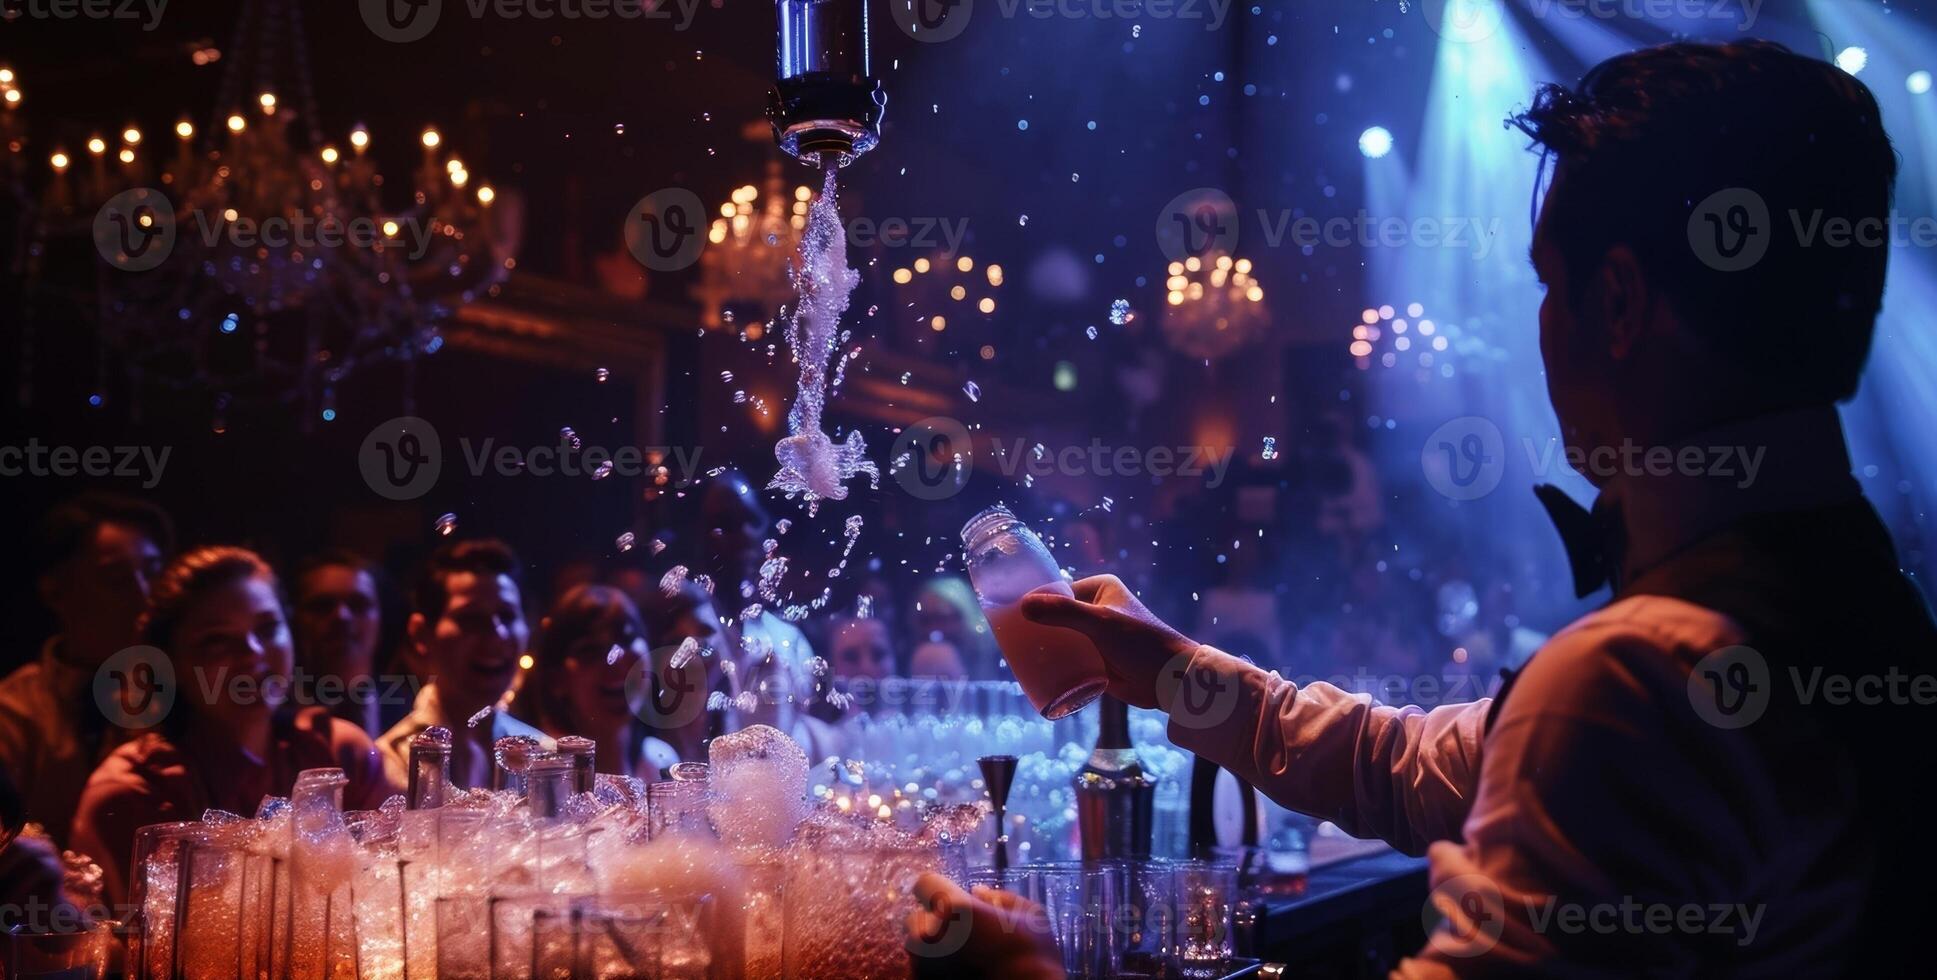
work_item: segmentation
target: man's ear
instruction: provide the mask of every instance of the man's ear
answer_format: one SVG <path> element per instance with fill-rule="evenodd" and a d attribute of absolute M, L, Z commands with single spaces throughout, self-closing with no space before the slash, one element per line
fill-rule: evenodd
<path fill-rule="evenodd" d="M 1595 296 L 1608 345 L 1608 353 L 1614 360 L 1625 360 L 1649 329 L 1655 305 L 1648 279 L 1638 258 L 1628 245 L 1618 244 L 1609 249 L 1596 276 Z"/>

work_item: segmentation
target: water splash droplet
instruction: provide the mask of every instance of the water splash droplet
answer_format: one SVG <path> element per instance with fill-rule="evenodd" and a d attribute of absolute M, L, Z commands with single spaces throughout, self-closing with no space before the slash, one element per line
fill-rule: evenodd
<path fill-rule="evenodd" d="M 974 381 L 969 381 L 963 385 L 963 390 L 971 402 L 978 402 L 981 392 L 979 387 Z"/>
<path fill-rule="evenodd" d="M 659 586 L 663 594 L 670 597 L 679 593 L 688 579 L 688 568 L 683 565 L 676 565 L 665 573 L 660 581 Z"/>
<path fill-rule="evenodd" d="M 837 344 L 839 323 L 861 276 L 847 264 L 847 244 L 837 205 L 836 170 L 828 170 L 821 195 L 810 204 L 793 275 L 798 299 L 784 332 L 799 364 L 798 391 L 788 417 L 789 435 L 777 442 L 774 452 L 780 466 L 768 487 L 804 497 L 812 514 L 822 499 L 841 500 L 847 497 L 846 481 L 863 472 L 878 485 L 879 470 L 866 456 L 865 443 L 859 431 L 853 430 L 838 444 L 820 428 L 826 398 L 829 361 Z"/>
<path fill-rule="evenodd" d="M 688 636 L 683 639 L 669 660 L 669 666 L 673 669 L 681 669 L 691 663 L 693 659 L 701 654 L 701 648 L 696 638 Z"/>
<path fill-rule="evenodd" d="M 634 548 L 636 540 L 636 535 L 632 532 L 628 531 L 621 534 L 615 539 L 615 545 L 618 551 L 622 553 L 628 552 Z"/>
<path fill-rule="evenodd" d="M 457 516 L 453 513 L 445 513 L 434 522 L 434 531 L 443 536 L 449 536 L 456 530 L 458 523 Z"/>

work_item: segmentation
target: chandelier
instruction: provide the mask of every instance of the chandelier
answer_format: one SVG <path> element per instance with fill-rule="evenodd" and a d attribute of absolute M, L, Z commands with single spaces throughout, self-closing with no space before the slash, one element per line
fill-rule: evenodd
<path fill-rule="evenodd" d="M 937 334 L 947 330 L 951 324 L 985 321 L 996 313 L 998 296 L 1005 281 L 1004 267 L 996 263 L 979 265 L 968 255 L 953 256 L 945 251 L 917 258 L 907 265 L 894 268 L 891 274 L 901 306 L 897 316 L 910 316 L 918 324 Z"/>
<path fill-rule="evenodd" d="M 1491 347 L 1474 332 L 1427 318 L 1424 304 L 1414 301 L 1401 310 L 1389 305 L 1366 308 L 1352 328 L 1348 350 L 1358 370 L 1368 370 L 1375 365 L 1385 369 L 1413 369 L 1422 379 L 1435 376 L 1450 378 L 1460 371 L 1475 371 L 1505 360 L 1505 350 Z"/>
<path fill-rule="evenodd" d="M 248 0 L 239 18 L 211 126 L 203 133 L 186 117 L 175 125 L 176 152 L 168 162 L 145 150 L 143 135 L 133 125 L 121 133 L 120 173 L 106 177 L 106 139 L 90 139 L 91 173 L 78 183 L 98 197 L 107 187 L 127 188 L 107 199 L 93 221 L 100 254 L 99 317 L 104 341 L 121 356 L 137 385 L 214 392 L 219 430 L 227 407 L 252 400 L 300 404 L 304 420 L 334 421 L 336 387 L 356 369 L 379 360 L 404 362 L 403 409 L 410 410 L 412 365 L 441 346 L 440 327 L 463 305 L 496 293 L 514 266 L 521 216 L 516 199 L 475 178 L 434 127 L 420 132 L 421 164 L 409 175 L 407 200 L 395 192 L 370 155 L 372 133 L 360 124 L 347 133 L 346 147 L 325 137 L 309 72 L 301 4 L 292 0 Z M 147 244 L 134 228 L 151 228 L 164 221 L 173 240 L 160 256 L 128 253 Z M 73 160 L 57 150 L 50 195 L 75 196 L 64 177 Z M 158 169 L 161 188 L 143 187 Z"/>
<path fill-rule="evenodd" d="M 1218 252 L 1169 263 L 1161 328 L 1169 345 L 1193 358 L 1214 359 L 1228 355 L 1258 337 L 1269 323 L 1261 285 L 1251 275 L 1251 261 Z"/>
<path fill-rule="evenodd" d="M 786 270 L 797 254 L 813 190 L 804 184 L 786 190 L 779 161 L 770 159 L 762 188 L 747 184 L 734 190 L 708 228 L 707 245 L 700 258 L 700 284 L 693 290 L 702 307 L 702 324 L 708 328 L 719 328 L 735 323 L 744 324 L 750 340 L 758 340 L 764 332 L 763 323 L 793 298 L 794 290 Z"/>

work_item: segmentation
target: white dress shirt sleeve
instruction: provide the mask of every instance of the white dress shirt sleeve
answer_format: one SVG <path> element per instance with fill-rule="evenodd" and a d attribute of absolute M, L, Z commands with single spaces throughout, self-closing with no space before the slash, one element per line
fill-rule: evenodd
<path fill-rule="evenodd" d="M 1417 707 L 1389 707 L 1322 681 L 1300 686 L 1212 648 L 1201 646 L 1187 670 L 1186 690 L 1204 695 L 1200 711 L 1173 712 L 1168 732 L 1173 743 L 1227 768 L 1285 807 L 1332 821 L 1355 836 L 1381 838 L 1406 853 L 1421 854 L 1434 841 L 1456 837 L 1470 807 L 1480 768 L 1484 719 L 1490 700 L 1441 706 L 1428 711 Z"/>

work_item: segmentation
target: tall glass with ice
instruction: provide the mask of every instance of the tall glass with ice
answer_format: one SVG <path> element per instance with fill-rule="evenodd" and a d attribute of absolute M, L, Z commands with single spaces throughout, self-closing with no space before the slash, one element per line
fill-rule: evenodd
<path fill-rule="evenodd" d="M 1073 630 L 1031 622 L 1023 616 L 1017 604 L 1026 593 L 1046 590 L 1070 597 L 1074 593 L 1039 536 L 999 503 L 975 516 L 962 529 L 966 566 L 1000 649 L 1034 707 L 1047 719 L 1060 719 L 1097 699 L 1108 685 L 1101 657 L 1087 637 Z"/>

